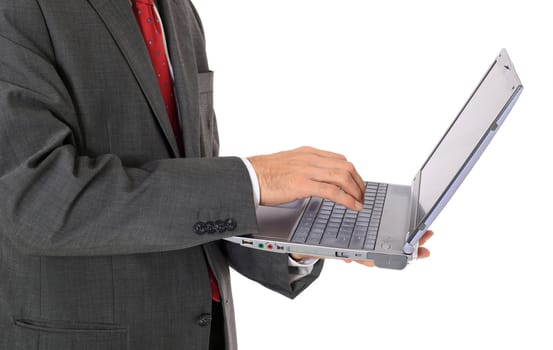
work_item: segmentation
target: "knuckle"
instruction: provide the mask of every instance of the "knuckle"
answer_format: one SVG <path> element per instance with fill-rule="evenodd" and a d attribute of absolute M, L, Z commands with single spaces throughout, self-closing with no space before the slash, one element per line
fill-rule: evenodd
<path fill-rule="evenodd" d="M 354 163 L 352 163 L 348 161 L 346 161 L 344 165 L 345 169 L 349 172 L 351 173 L 355 172 L 355 168 L 353 164 Z"/>
<path fill-rule="evenodd" d="M 318 187 L 317 191 L 318 191 L 317 195 L 327 199 L 333 200 L 332 191 L 332 186 L 324 184 L 320 184 Z"/>
<path fill-rule="evenodd" d="M 304 159 L 305 163 L 313 165 L 316 165 L 318 160 L 316 155 L 312 153 L 309 153 L 304 155 Z M 317 170 L 315 169 L 317 168 L 313 169 L 311 170 Z"/>
<path fill-rule="evenodd" d="M 340 177 L 343 182 L 347 184 L 348 183 L 350 183 L 351 179 L 352 179 L 349 172 L 345 171 L 343 171 L 340 173 Z"/>
<path fill-rule="evenodd" d="M 331 176 L 337 180 L 341 186 L 344 186 L 349 184 L 351 178 L 349 173 L 347 171 L 340 169 L 333 170 L 331 172 Z"/>
<path fill-rule="evenodd" d="M 348 196 L 346 196 L 344 202 L 345 205 L 349 207 L 355 207 L 355 201 L 352 197 Z"/>
<path fill-rule="evenodd" d="M 328 186 L 327 195 L 331 198 L 328 198 L 335 201 L 339 201 L 340 198 L 343 194 L 342 190 L 339 187 L 335 186 Z"/>

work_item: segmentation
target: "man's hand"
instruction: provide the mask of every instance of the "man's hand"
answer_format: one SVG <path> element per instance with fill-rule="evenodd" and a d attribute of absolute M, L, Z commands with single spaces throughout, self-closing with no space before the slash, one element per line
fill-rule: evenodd
<path fill-rule="evenodd" d="M 343 205 L 354 210 L 361 210 L 363 206 L 364 190 L 364 183 L 352 164 L 342 155 L 309 147 L 302 147 L 297 149 L 268 155 L 256 156 L 248 158 L 257 175 L 260 188 L 260 205 L 277 205 L 312 196 L 321 197 Z"/>

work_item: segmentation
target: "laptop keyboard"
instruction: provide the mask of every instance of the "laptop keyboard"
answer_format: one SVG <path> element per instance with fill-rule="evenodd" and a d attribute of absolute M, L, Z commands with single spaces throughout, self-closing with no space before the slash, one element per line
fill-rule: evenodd
<path fill-rule="evenodd" d="M 374 250 L 387 190 L 387 184 L 377 183 L 365 183 L 365 189 L 364 208 L 358 212 L 349 209 L 332 201 L 324 200 L 319 207 L 315 202 L 310 201 L 306 210 L 295 231 L 292 242 L 297 243 L 305 243 L 317 245 L 325 245 L 342 248 Z"/>

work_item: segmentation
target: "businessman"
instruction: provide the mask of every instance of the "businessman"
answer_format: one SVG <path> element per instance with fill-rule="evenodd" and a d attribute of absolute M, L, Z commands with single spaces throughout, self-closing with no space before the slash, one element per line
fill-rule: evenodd
<path fill-rule="evenodd" d="M 341 155 L 306 147 L 270 155 L 246 158 L 218 157 L 218 131 L 212 104 L 213 73 L 209 71 L 201 22 L 189 0 L 30 0 L 0 1 L 0 350 L 130 349 L 134 350 L 233 349 L 237 347 L 228 266 L 275 291 L 293 299 L 321 273 L 323 261 L 304 257 L 264 253 L 221 243 L 225 237 L 256 232 L 255 205 L 278 204 L 315 194 L 359 210 L 363 197 L 363 182 L 353 166 Z M 421 247 L 418 256 L 425 257 L 429 252 Z"/>

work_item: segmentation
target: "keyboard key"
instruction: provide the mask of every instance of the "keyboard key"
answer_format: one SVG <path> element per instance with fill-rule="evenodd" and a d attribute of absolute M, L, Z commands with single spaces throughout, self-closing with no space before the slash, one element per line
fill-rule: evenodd
<path fill-rule="evenodd" d="M 349 241 L 348 239 L 334 238 L 326 238 L 321 241 L 321 244 L 326 245 L 333 247 L 342 248 L 346 248 L 348 245 Z"/>
<path fill-rule="evenodd" d="M 376 238 L 384 205 L 388 185 L 375 183 L 365 183 L 364 209 L 359 212 L 350 210 L 341 205 L 324 199 L 319 207 L 316 201 L 310 203 L 294 234 L 292 242 L 315 244 L 322 244 L 340 248 L 365 249 L 373 250 L 376 243 Z"/>
<path fill-rule="evenodd" d="M 308 231 L 296 231 L 296 232 L 293 237 L 292 242 L 297 243 L 305 243 L 309 233 Z"/>
<path fill-rule="evenodd" d="M 353 235 L 348 248 L 355 249 L 362 249 L 364 244 L 365 239 L 365 235 Z"/>

